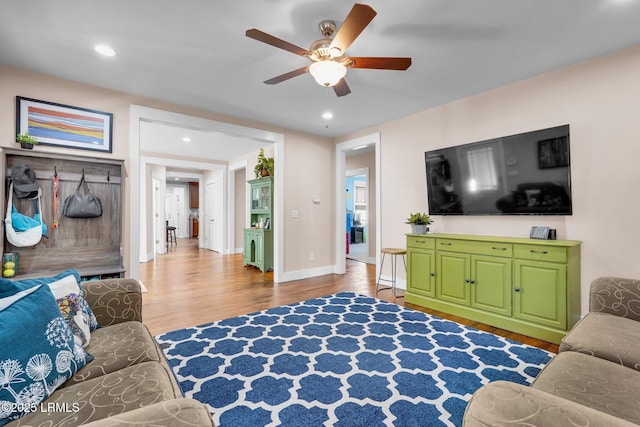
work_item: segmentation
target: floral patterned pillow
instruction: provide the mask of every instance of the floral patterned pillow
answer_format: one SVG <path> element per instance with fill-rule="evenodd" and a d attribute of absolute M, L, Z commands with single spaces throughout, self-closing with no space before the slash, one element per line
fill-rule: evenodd
<path fill-rule="evenodd" d="M 81 304 L 82 296 L 81 290 L 75 278 L 71 274 L 49 284 L 48 285 L 54 296 L 58 304 L 63 317 L 71 329 L 75 337 L 77 343 L 83 347 L 87 347 L 90 341 L 90 329 L 89 320 L 82 310 Z"/>
<path fill-rule="evenodd" d="M 0 426 L 31 412 L 39 409 L 39 404 L 68 379 L 93 358 L 82 347 L 75 343 L 74 335 L 63 318 L 57 303 L 48 286 L 36 286 L 4 298 L 0 298 L 0 363 Z"/>

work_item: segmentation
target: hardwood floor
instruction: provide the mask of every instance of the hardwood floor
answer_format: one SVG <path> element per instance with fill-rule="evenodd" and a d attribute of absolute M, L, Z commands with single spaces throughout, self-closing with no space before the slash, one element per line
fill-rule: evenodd
<path fill-rule="evenodd" d="M 403 298 L 394 299 L 389 289 L 375 293 L 375 266 L 347 259 L 347 270 L 345 275 L 327 275 L 320 277 L 277 284 L 273 283 L 273 272 L 263 273 L 254 268 L 244 268 L 241 255 L 221 255 L 215 252 L 197 248 L 197 239 L 178 239 L 177 245 L 171 246 L 167 254 L 158 256 L 155 261 L 140 264 L 140 280 L 148 290 L 143 295 L 143 319 L 153 335 L 223 319 L 278 306 L 345 291 L 350 291 L 374 297 L 448 319 L 550 351 L 557 352 L 557 345 L 503 330 L 444 313 L 405 303 Z"/>

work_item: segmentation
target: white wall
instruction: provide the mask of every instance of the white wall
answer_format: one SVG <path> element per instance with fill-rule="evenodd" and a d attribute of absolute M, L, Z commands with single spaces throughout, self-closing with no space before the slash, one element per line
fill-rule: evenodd
<path fill-rule="evenodd" d="M 527 237 L 532 224 L 558 228 L 558 239 L 582 240 L 582 312 L 587 313 L 589 284 L 594 278 L 605 275 L 617 275 L 640 278 L 640 250 L 638 244 L 640 205 L 640 166 L 640 109 L 640 46 L 481 94 L 339 138 L 345 140 L 374 132 L 381 132 L 382 213 L 382 246 L 404 246 L 408 226 L 403 222 L 408 213 L 427 210 L 424 151 L 564 124 L 570 124 L 573 208 L 573 216 L 537 216 L 515 217 L 484 216 L 462 217 L 436 217 L 432 229 L 436 232 L 444 232 Z"/>

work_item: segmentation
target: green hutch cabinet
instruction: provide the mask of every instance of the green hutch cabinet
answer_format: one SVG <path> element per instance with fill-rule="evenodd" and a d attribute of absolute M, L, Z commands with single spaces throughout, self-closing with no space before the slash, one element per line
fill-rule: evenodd
<path fill-rule="evenodd" d="M 407 287 L 405 301 L 547 341 L 558 343 L 580 318 L 580 241 L 551 240 L 447 234 L 408 234 L 407 239 Z"/>
<path fill-rule="evenodd" d="M 263 272 L 273 268 L 273 251 L 274 253 L 272 222 L 273 212 L 273 177 L 264 177 L 258 179 L 247 181 L 250 185 L 250 220 L 251 228 L 244 229 L 244 253 L 243 258 L 245 266 L 255 266 Z"/>

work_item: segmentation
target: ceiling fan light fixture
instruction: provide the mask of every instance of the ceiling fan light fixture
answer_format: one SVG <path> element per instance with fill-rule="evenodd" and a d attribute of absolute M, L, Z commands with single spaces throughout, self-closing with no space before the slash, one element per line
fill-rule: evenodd
<path fill-rule="evenodd" d="M 322 86 L 329 87 L 335 86 L 346 74 L 347 70 L 343 64 L 330 60 L 324 60 L 315 62 L 309 66 L 309 73 L 313 76 L 317 83 Z"/>

